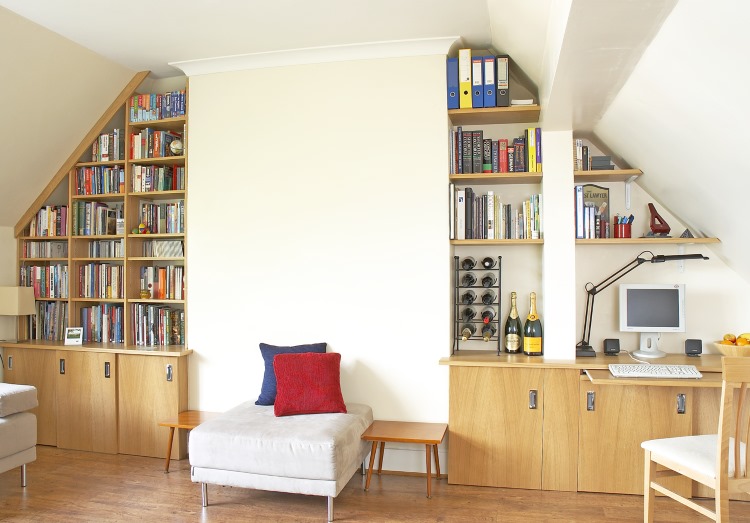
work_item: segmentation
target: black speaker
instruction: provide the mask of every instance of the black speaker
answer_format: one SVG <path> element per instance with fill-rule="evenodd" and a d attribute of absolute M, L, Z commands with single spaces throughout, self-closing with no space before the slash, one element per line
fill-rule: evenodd
<path fill-rule="evenodd" d="M 685 351 L 686 355 L 691 356 L 699 356 L 702 352 L 702 340 L 698 339 L 685 339 Z"/>
<path fill-rule="evenodd" d="M 619 339 L 604 339 L 603 347 L 603 351 L 605 355 L 610 355 L 612 356 L 617 355 L 620 351 Z"/>

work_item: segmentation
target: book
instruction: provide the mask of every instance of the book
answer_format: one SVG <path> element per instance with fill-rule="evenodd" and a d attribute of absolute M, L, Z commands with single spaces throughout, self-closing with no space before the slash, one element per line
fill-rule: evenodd
<path fill-rule="evenodd" d="M 603 224 L 609 223 L 609 189 L 595 184 L 586 184 L 582 186 L 582 197 L 584 209 L 588 209 L 589 217 L 589 227 L 585 234 L 584 238 L 601 238 L 607 236 L 602 236 L 601 228 Z M 597 231 L 596 224 L 599 221 L 599 227 Z"/>
<path fill-rule="evenodd" d="M 510 104 L 512 106 L 517 106 L 534 105 L 533 99 L 511 99 Z"/>
<path fill-rule="evenodd" d="M 466 213 L 465 204 L 465 189 L 457 189 L 455 195 L 455 205 L 456 235 L 456 239 L 461 240 L 466 239 L 466 234 L 465 217 Z"/>
<path fill-rule="evenodd" d="M 472 132 L 472 173 L 482 173 L 482 162 L 483 140 L 483 130 L 476 130 Z"/>
<path fill-rule="evenodd" d="M 493 171 L 492 164 L 493 166 L 492 155 L 492 140 L 485 138 L 482 142 L 483 149 L 482 150 L 482 173 L 492 173 Z"/>
<path fill-rule="evenodd" d="M 576 185 L 574 189 L 575 207 L 575 214 L 576 236 L 577 239 L 582 239 L 586 236 L 584 236 L 583 199 L 583 185 Z"/>

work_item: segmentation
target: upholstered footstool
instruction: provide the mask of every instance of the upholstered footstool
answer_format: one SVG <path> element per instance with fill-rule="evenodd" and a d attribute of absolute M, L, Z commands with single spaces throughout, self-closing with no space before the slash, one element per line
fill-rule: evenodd
<path fill-rule="evenodd" d="M 346 403 L 346 413 L 309 414 L 275 417 L 273 406 L 260 406 L 248 401 L 198 426 L 191 432 L 189 440 L 189 455 L 192 481 L 202 483 L 203 506 L 207 506 L 207 484 L 214 484 L 328 497 L 328 520 L 333 521 L 333 498 L 337 496 L 361 465 L 370 445 L 360 437 L 373 421 L 372 409 L 367 405 Z"/>
<path fill-rule="evenodd" d="M 21 467 L 21 486 L 26 487 L 26 464 L 36 459 L 37 426 L 36 416 L 28 411 L 38 405 L 36 388 L 32 386 L 0 383 L 0 474 L 17 467 Z"/>

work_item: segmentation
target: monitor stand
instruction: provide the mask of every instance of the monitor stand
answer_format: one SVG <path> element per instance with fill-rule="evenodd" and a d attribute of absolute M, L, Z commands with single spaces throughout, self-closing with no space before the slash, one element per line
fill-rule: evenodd
<path fill-rule="evenodd" d="M 632 354 L 634 357 L 649 358 L 661 358 L 666 356 L 666 353 L 658 349 L 658 341 L 660 338 L 660 333 L 640 333 L 640 349 Z"/>

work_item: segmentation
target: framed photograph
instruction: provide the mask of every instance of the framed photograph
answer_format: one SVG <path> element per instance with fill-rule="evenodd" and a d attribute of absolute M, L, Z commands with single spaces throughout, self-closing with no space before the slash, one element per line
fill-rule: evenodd
<path fill-rule="evenodd" d="M 82 327 L 71 327 L 67 328 L 66 327 L 64 345 L 82 345 L 83 331 Z"/>

